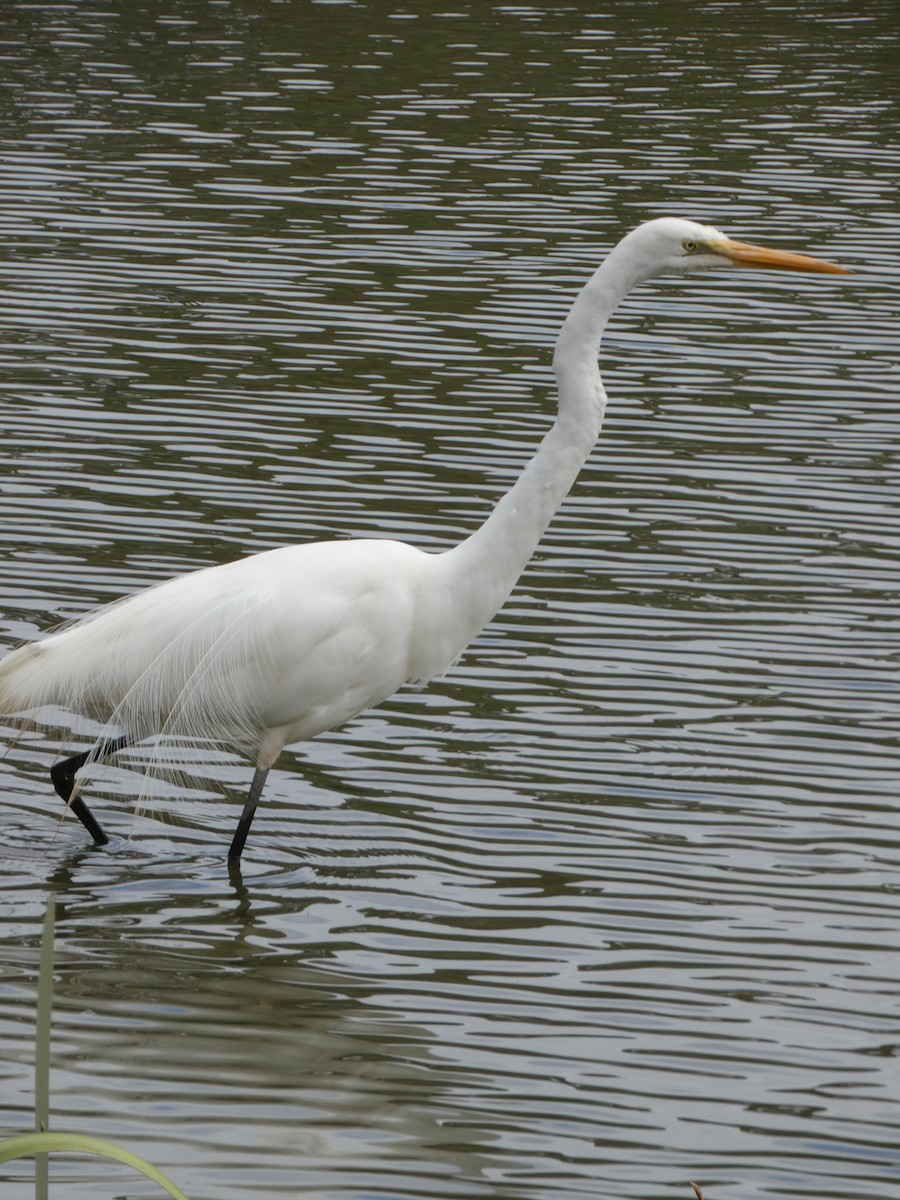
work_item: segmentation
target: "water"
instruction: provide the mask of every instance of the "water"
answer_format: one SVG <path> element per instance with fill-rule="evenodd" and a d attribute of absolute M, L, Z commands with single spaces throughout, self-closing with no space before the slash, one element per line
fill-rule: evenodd
<path fill-rule="evenodd" d="M 196 1197 L 687 1197 L 696 1178 L 710 1200 L 779 1196 L 884 1200 L 900 1183 L 897 1002 L 898 536 L 896 17 L 891 3 L 694 4 L 536 5 L 151 3 L 6 5 L 0 18 L 2 289 L 2 641 L 12 646 L 106 600 L 169 575 L 296 539 L 391 534 L 439 549 L 476 525 L 537 443 L 552 410 L 548 351 L 571 298 L 609 244 L 637 220 L 665 211 L 719 224 L 735 236 L 830 256 L 857 269 L 849 279 L 743 274 L 649 284 L 625 303 L 606 336 L 602 366 L 612 402 L 602 441 L 510 603 L 453 673 L 281 758 L 236 876 L 223 863 L 249 767 L 225 758 L 208 767 L 207 799 L 132 813 L 133 777 L 109 772 L 94 804 L 114 843 L 95 852 L 73 820 L 61 825 L 45 772 L 71 728 L 31 731 L 3 759 L 2 1126 L 29 1128 L 37 943 L 48 890 L 60 899 L 52 1093 L 53 1126 L 113 1138 L 153 1160 Z M 112 1163 L 54 1159 L 51 1191 L 74 1199 L 158 1194 Z M 31 1195 L 31 1164 L 2 1167 L 3 1200 Z"/>

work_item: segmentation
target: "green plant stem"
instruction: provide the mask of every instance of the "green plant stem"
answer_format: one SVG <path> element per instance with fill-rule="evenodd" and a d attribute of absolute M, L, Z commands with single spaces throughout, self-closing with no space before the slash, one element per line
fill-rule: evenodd
<path fill-rule="evenodd" d="M 188 1200 L 185 1194 L 162 1172 L 144 1159 L 132 1152 L 113 1143 L 92 1136 L 59 1132 L 48 1132 L 14 1136 L 0 1142 L 0 1164 L 18 1158 L 44 1156 L 47 1152 L 59 1151 L 103 1156 L 128 1165 L 160 1185 L 175 1200 Z"/>
<path fill-rule="evenodd" d="M 56 895 L 51 892 L 48 897 L 47 906 L 42 932 L 37 1004 L 35 1051 L 35 1132 L 46 1133 L 49 1129 L 50 1063 L 50 1048 L 53 990 L 53 973 Z M 46 1154 L 38 1154 L 35 1163 L 35 1200 L 48 1200 L 48 1158 Z"/>

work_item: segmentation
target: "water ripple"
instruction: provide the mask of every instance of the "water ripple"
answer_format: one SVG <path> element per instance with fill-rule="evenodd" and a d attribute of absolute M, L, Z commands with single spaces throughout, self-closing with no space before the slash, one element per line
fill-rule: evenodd
<path fill-rule="evenodd" d="M 846 281 L 734 275 L 648 285 L 621 307 L 604 342 L 602 367 L 612 401 L 602 441 L 513 598 L 453 673 L 283 757 L 273 774 L 241 875 L 227 878 L 222 859 L 249 769 L 224 751 L 198 763 L 181 799 L 164 793 L 135 818 L 141 751 L 90 786 L 114 842 L 95 853 L 49 793 L 46 771 L 58 748 L 84 735 L 65 720 L 20 734 L 3 760 L 5 857 L 0 1022 L 7 1127 L 29 1127 L 36 943 L 48 887 L 60 900 L 53 1080 L 53 1124 L 115 1138 L 158 1162 L 194 1196 L 686 1197 L 696 1177 L 711 1200 L 783 1195 L 882 1200 L 900 1178 L 896 1070 L 898 501 L 897 497 L 895 21 L 881 0 L 850 17 L 841 3 L 750 6 L 620 4 L 607 15 L 535 4 L 371 7 L 353 1 L 269 7 L 229 4 L 125 10 L 9 3 L 1 28 L 7 120 L 0 160 L 3 641 L 11 646 L 105 600 L 188 569 L 304 538 L 393 535 L 439 550 L 471 530 L 514 478 L 551 419 L 550 345 L 575 291 L 621 229 L 661 211 L 721 224 L 736 236 L 822 253 L 856 268 Z M 105 1174 L 67 1163 L 65 1195 L 88 1200 Z M 29 1167 L 3 1177 L 24 1198 Z"/>

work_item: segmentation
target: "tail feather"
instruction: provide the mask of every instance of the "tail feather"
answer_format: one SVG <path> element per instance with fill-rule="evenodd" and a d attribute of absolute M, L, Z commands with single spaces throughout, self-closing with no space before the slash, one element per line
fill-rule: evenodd
<path fill-rule="evenodd" d="M 163 603 L 173 587 L 139 594 L 60 630 L 46 639 L 15 650 L 0 662 L 0 715 L 19 715 L 52 705 L 126 731 L 135 741 L 151 736 L 210 740 L 227 739 L 234 745 L 254 751 L 259 743 L 258 698 L 264 693 L 262 679 L 277 657 L 269 639 L 260 636 L 256 616 L 261 599 L 253 593 L 219 596 L 194 605 Z"/>

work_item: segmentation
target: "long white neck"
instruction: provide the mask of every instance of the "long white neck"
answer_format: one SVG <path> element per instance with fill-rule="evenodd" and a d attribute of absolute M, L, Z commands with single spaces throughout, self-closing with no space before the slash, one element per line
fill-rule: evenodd
<path fill-rule="evenodd" d="M 625 243 L 620 243 L 583 288 L 562 326 L 553 357 L 558 389 L 558 413 L 555 421 L 512 489 L 504 495 L 483 525 L 459 545 L 439 556 L 438 585 L 444 589 L 442 625 L 429 631 L 431 638 L 443 643 L 457 642 L 449 657 L 457 656 L 468 642 L 500 608 L 514 586 L 551 519 L 575 481 L 600 432 L 607 401 L 597 363 L 601 337 L 612 312 L 629 289 L 644 276 L 633 262 Z"/>

